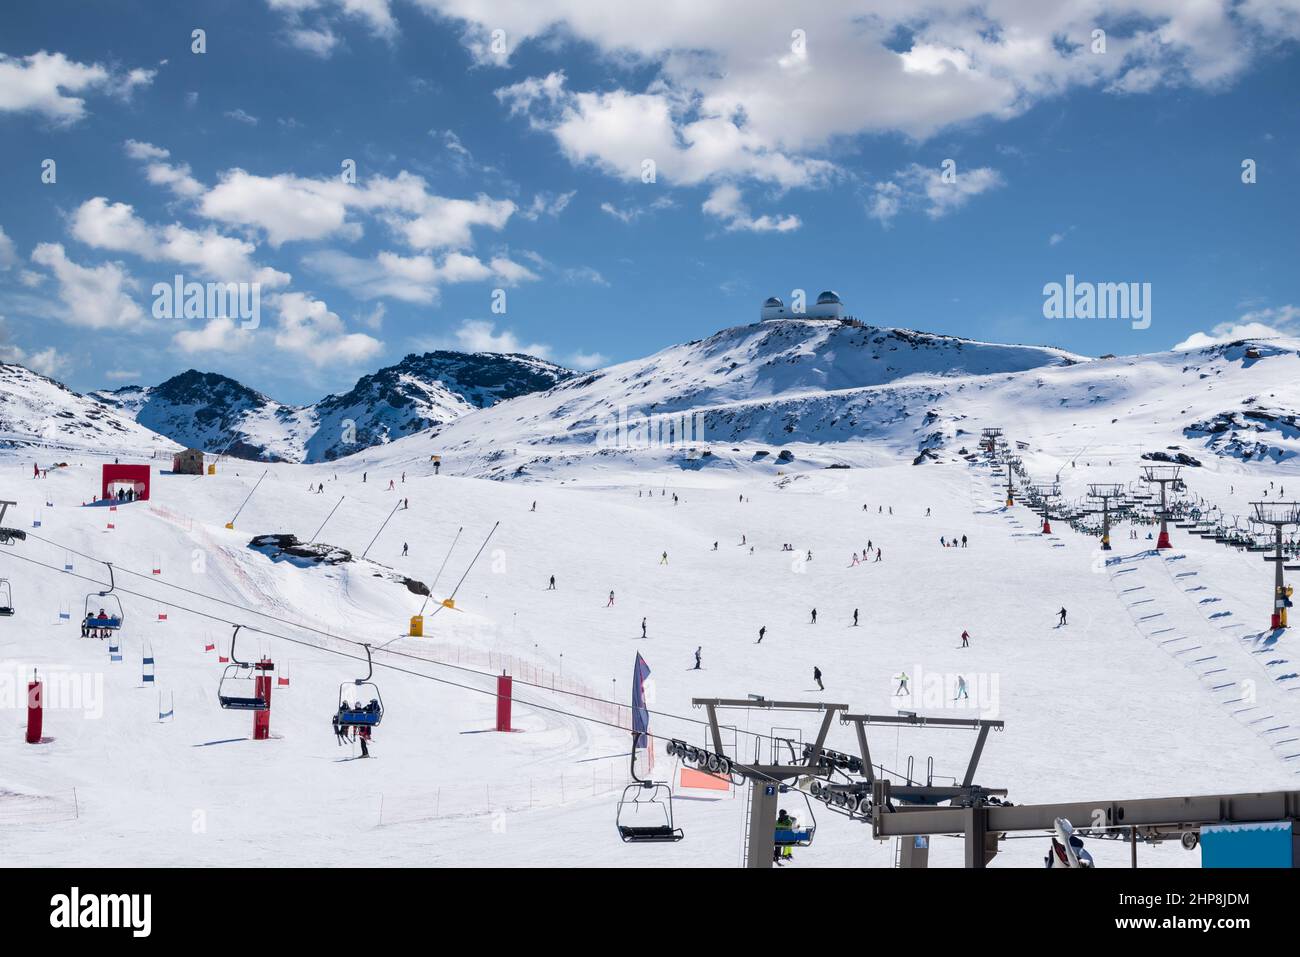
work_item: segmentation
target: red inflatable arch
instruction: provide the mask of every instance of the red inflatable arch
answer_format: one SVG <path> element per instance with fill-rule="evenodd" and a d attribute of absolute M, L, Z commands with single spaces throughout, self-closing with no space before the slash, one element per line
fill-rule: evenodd
<path fill-rule="evenodd" d="M 136 500 L 148 500 L 150 489 L 150 467 L 146 465 L 106 464 L 102 468 L 102 489 L 101 498 L 106 499 L 115 499 L 119 489 L 134 489 Z"/>

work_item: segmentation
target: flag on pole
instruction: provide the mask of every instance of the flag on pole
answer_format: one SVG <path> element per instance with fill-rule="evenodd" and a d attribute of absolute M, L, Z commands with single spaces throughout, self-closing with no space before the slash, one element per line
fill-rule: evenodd
<path fill-rule="evenodd" d="M 649 713 L 645 698 L 644 682 L 650 675 L 650 668 L 639 652 L 636 658 L 632 688 L 632 709 L 634 741 L 633 748 L 643 748 L 648 746 L 648 735 Z"/>

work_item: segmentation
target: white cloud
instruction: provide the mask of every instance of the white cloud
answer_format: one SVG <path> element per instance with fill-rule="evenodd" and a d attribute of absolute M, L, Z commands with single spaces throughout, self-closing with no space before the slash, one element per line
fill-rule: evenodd
<path fill-rule="evenodd" d="M 318 39 L 300 41 L 298 34 L 327 34 L 335 37 L 334 27 L 349 19 L 361 23 L 372 36 L 388 41 L 395 39 L 399 32 L 398 25 L 392 14 L 390 0 L 268 0 L 269 7 L 284 15 L 289 31 L 290 41 L 296 46 L 318 56 L 329 56 L 337 44 Z"/>
<path fill-rule="evenodd" d="M 263 230 L 273 247 L 288 241 L 317 240 L 333 237 L 355 239 L 362 234 L 362 225 L 348 217 L 352 211 L 374 214 L 413 249 L 420 251 L 469 246 L 474 228 L 502 229 L 517 208 L 511 200 L 495 200 L 482 194 L 472 199 L 449 198 L 430 193 L 424 179 L 403 171 L 393 178 L 373 177 L 363 185 L 344 183 L 341 178 L 313 179 L 284 174 L 266 177 L 235 169 L 224 172 L 219 183 L 204 195 L 198 208 L 204 216 L 234 225 L 249 226 Z"/>
<path fill-rule="evenodd" d="M 9 341 L 8 324 L 4 316 L 0 316 L 0 362 L 22 365 L 33 371 L 50 378 L 58 378 L 72 367 L 72 358 L 59 352 L 57 348 L 52 346 L 34 353 L 30 352 Z"/>
<path fill-rule="evenodd" d="M 304 256 L 304 263 L 362 300 L 389 298 L 420 304 L 432 304 L 438 300 L 440 287 L 449 284 L 493 280 L 510 285 L 539 278 L 532 271 L 504 256 L 496 256 L 486 263 L 474 256 L 454 251 L 447 253 L 439 261 L 428 253 L 405 257 L 390 251 L 381 251 L 373 260 L 355 257 L 337 250 L 324 250 Z"/>
<path fill-rule="evenodd" d="M 243 328 L 240 320 L 222 317 L 210 319 L 197 329 L 181 329 L 173 337 L 173 345 L 183 352 L 191 354 L 228 353 L 240 352 L 251 346 L 254 340 L 252 330 Z"/>
<path fill-rule="evenodd" d="M 425 337 L 414 343 L 416 348 L 431 350 L 447 349 L 467 352 L 520 353 L 555 362 L 575 369 L 586 370 L 608 364 L 608 358 L 601 353 L 579 349 L 565 356 L 556 357 L 556 350 L 550 345 L 539 342 L 525 342 L 510 328 L 498 328 L 493 321 L 469 319 L 464 321 L 448 336 Z"/>
<path fill-rule="evenodd" d="M 545 215 L 552 218 L 558 217 L 568 205 L 576 193 L 576 190 L 557 194 L 546 192 L 538 192 L 529 206 L 520 208 L 518 215 L 533 222 Z"/>
<path fill-rule="evenodd" d="M 103 375 L 110 381 L 123 382 L 137 382 L 142 378 L 142 373 L 138 370 L 109 369 Z"/>
<path fill-rule="evenodd" d="M 278 311 L 278 323 L 275 336 L 275 344 L 283 350 L 300 355 L 318 366 L 341 364 L 352 365 L 367 361 L 381 352 L 384 345 L 374 337 L 361 333 L 348 333 L 342 320 L 323 303 L 306 294 L 293 292 L 279 294 L 274 297 L 274 304 Z"/>
<path fill-rule="evenodd" d="M 211 228 L 199 231 L 174 223 L 163 226 L 150 225 L 136 216 L 132 206 L 122 203 L 110 203 L 105 197 L 95 197 L 81 204 L 70 218 L 71 234 L 80 241 L 94 248 L 131 253 L 151 262 L 168 262 L 192 269 L 208 279 L 223 282 L 256 282 L 269 289 L 285 285 L 292 279 L 288 274 L 260 265 L 253 260 L 254 243 L 223 235 Z"/>
<path fill-rule="evenodd" d="M 145 320 L 144 312 L 129 294 L 137 285 L 121 263 L 107 262 L 93 268 L 80 265 L 67 258 L 62 244 L 42 243 L 37 246 L 31 256 L 33 262 L 50 270 L 58 284 L 57 294 L 64 308 L 53 312 L 54 316 L 71 325 L 95 329 L 131 330 L 141 328 Z"/>
<path fill-rule="evenodd" d="M 247 112 L 241 108 L 237 108 L 233 110 L 225 111 L 223 115 L 231 119 L 246 125 L 256 126 L 259 122 L 259 118 Z"/>
<path fill-rule="evenodd" d="M 340 42 L 338 36 L 327 25 L 316 28 L 300 28 L 290 30 L 288 36 L 289 42 L 295 47 L 310 53 L 323 59 L 329 57 Z"/>
<path fill-rule="evenodd" d="M 206 187 L 192 176 L 190 166 L 186 164 L 172 164 L 165 162 L 170 156 L 169 151 L 146 142 L 128 140 L 123 144 L 127 156 L 146 163 L 146 177 L 150 183 L 165 187 L 179 197 L 187 199 L 196 198 L 204 192 Z"/>
<path fill-rule="evenodd" d="M 0 226 L 0 270 L 8 270 L 18 263 L 19 259 L 15 245 L 10 237 L 7 236 L 2 226 Z"/>
<path fill-rule="evenodd" d="M 79 94 L 98 92 L 127 97 L 138 87 L 150 83 L 156 71 L 140 69 L 119 73 L 97 63 L 85 64 L 70 59 L 61 53 L 41 51 L 26 57 L 16 57 L 0 54 L 0 112 L 37 112 L 61 126 L 74 124 L 86 114 L 85 101 Z"/>
<path fill-rule="evenodd" d="M 952 181 L 945 181 L 940 167 L 925 167 L 915 163 L 896 172 L 891 180 L 876 183 L 867 205 L 869 214 L 886 226 L 901 212 L 907 209 L 921 209 L 932 219 L 938 219 L 964 206 L 974 197 L 1005 184 L 999 171 L 986 167 L 965 169 L 958 166 Z"/>
<path fill-rule="evenodd" d="M 1236 320 L 1218 324 L 1208 332 L 1197 331 L 1172 347 L 1174 351 L 1201 349 L 1216 344 L 1251 338 L 1300 337 L 1300 306 L 1288 304 L 1278 307 L 1273 307 L 1247 312 Z"/>
<path fill-rule="evenodd" d="M 529 42 L 589 44 L 623 69 L 615 76 L 646 75 L 643 86 L 571 92 L 561 72 L 530 77 L 498 91 L 504 105 L 553 137 L 571 162 L 594 164 L 619 178 L 632 179 L 642 158 L 654 158 L 664 176 L 681 183 L 747 178 L 788 186 L 818 181 L 828 167 L 811 164 L 841 138 L 889 132 L 922 141 L 945 129 L 983 119 L 1006 120 L 1075 88 L 1131 94 L 1163 86 L 1222 87 L 1259 61 L 1259 52 L 1285 38 L 1300 38 L 1300 17 L 1295 0 L 1137 0 L 1030 3 L 1023 0 L 929 0 L 923 5 L 865 0 L 804 4 L 793 17 L 788 0 L 714 0 L 708 3 L 613 5 L 585 0 L 504 3 L 487 0 L 414 0 L 425 11 L 464 23 L 464 46 L 482 63 L 500 64 Z M 1109 27 L 1105 54 L 1092 53 L 1090 32 L 1099 25 Z M 503 30 L 510 50 L 505 56 L 492 53 L 487 42 L 492 30 Z M 804 31 L 806 48 L 791 49 L 790 27 Z"/>
<path fill-rule="evenodd" d="M 766 214 L 758 217 L 752 216 L 743 200 L 741 191 L 733 184 L 722 184 L 715 188 L 701 207 L 704 212 L 722 221 L 728 231 L 774 232 L 788 232 L 799 228 L 801 224 L 799 217 L 792 214 L 774 217 Z"/>

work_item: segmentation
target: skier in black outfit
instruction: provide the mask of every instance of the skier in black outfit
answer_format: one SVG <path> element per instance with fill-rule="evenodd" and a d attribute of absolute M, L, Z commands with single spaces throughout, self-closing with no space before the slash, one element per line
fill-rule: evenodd
<path fill-rule="evenodd" d="M 1067 624 L 1067 613 L 1066 608 L 1062 607 L 1059 612 L 1059 618 L 1058 627 Z"/>
<path fill-rule="evenodd" d="M 817 612 L 814 607 L 811 611 L 811 623 L 816 625 L 817 619 Z"/>
<path fill-rule="evenodd" d="M 695 664 L 693 670 L 701 670 L 701 656 L 702 646 L 698 646 L 694 653 Z"/>
<path fill-rule="evenodd" d="M 813 676 L 820 690 L 824 691 L 824 687 L 822 681 L 822 674 L 816 665 L 814 668 Z"/>
<path fill-rule="evenodd" d="M 765 625 L 761 626 L 758 633 L 759 635 L 758 639 L 756 643 L 761 643 L 766 633 L 766 629 Z"/>
<path fill-rule="evenodd" d="M 853 612 L 853 626 L 856 627 L 859 625 L 859 611 L 856 607 Z"/>

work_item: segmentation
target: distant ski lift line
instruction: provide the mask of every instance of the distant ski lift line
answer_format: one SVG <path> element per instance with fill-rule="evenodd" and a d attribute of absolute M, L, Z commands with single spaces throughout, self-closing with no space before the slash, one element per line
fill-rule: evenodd
<path fill-rule="evenodd" d="M 172 582 L 163 581 L 116 565 L 116 570 L 209 601 L 246 612 L 254 615 L 331 639 L 357 645 L 362 643 L 307 625 L 290 621 L 257 609 L 205 594 Z M 486 678 L 496 678 L 496 675 L 461 665 L 438 661 L 376 645 L 390 655 L 463 672 Z M 559 688 L 553 688 L 516 677 L 514 682 L 524 686 L 567 695 L 584 700 L 624 707 L 622 702 Z M 118 592 L 154 601 L 175 609 L 189 612 L 228 625 L 235 625 L 231 621 L 175 603 L 166 601 L 155 597 L 118 588 Z M 691 724 L 707 726 L 707 721 L 667 712 L 650 709 L 650 714 Z M 245 626 L 250 629 L 312 648 L 338 654 L 342 653 L 321 646 L 290 638 L 250 626 Z M 57 548 L 63 548 L 91 561 L 101 561 L 93 556 L 67 547 L 42 536 L 32 536 L 38 540 Z M 46 568 L 55 568 L 27 557 L 15 554 L 21 560 Z M 60 572 L 98 584 L 98 580 L 79 573 Z M 751 730 L 737 729 L 741 733 L 757 738 L 767 737 Z M 381 663 L 381 666 L 403 671 L 394 665 Z M 350 654 L 344 657 L 354 658 Z"/>

